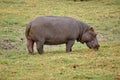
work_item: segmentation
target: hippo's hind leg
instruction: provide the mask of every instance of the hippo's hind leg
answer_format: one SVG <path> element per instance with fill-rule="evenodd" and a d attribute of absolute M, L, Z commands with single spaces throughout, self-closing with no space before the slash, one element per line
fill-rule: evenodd
<path fill-rule="evenodd" d="M 36 44 L 38 53 L 41 54 L 43 53 L 43 49 L 44 41 L 37 41 Z"/>
<path fill-rule="evenodd" d="M 66 44 L 66 52 L 71 52 L 72 51 L 72 47 L 75 41 L 76 40 L 69 40 Z"/>
<path fill-rule="evenodd" d="M 33 54 L 34 50 L 33 51 L 34 41 L 32 40 L 27 39 L 27 44 L 28 52 L 31 54 Z"/>

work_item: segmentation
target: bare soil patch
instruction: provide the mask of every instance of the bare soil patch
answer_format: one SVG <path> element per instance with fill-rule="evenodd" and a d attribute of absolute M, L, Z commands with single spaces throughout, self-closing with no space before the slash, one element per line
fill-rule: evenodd
<path fill-rule="evenodd" d="M 16 44 L 7 39 L 3 39 L 1 40 L 0 41 L 0 49 L 11 50 L 18 50 L 18 48 L 14 45 Z"/>

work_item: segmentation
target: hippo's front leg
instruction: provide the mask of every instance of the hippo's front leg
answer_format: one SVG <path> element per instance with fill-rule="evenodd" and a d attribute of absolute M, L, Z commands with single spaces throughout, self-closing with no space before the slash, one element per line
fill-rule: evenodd
<path fill-rule="evenodd" d="M 71 52 L 72 51 L 72 47 L 75 41 L 76 40 L 69 40 L 66 44 L 66 52 Z"/>

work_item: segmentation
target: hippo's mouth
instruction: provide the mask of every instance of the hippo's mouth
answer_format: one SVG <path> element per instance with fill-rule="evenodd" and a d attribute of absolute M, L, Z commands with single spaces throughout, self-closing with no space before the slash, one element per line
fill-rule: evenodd
<path fill-rule="evenodd" d="M 90 49 L 94 49 L 96 52 L 99 48 L 99 45 L 95 45 L 90 42 L 87 42 L 86 44 Z"/>

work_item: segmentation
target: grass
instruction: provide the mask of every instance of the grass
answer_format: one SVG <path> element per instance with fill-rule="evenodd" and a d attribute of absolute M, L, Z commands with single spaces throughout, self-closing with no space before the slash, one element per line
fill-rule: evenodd
<path fill-rule="evenodd" d="M 120 44 L 120 15 L 119 17 L 120 11 L 120 1 L 118 0 L 91 0 L 80 2 L 81 1 L 74 2 L 70 0 L 50 0 L 52 1 L 46 0 L 1 0 L 0 3 L 0 80 L 119 80 L 120 78 Z M 98 39 L 101 46 L 99 51 L 94 51 L 87 48 L 86 45 L 81 44 L 77 43 L 74 45 L 73 50 L 70 54 L 65 52 L 65 45 L 53 46 L 45 46 L 45 52 L 43 55 L 39 55 L 35 50 L 35 55 L 29 55 L 27 51 L 26 50 L 26 41 L 24 33 L 26 25 L 34 18 L 43 15 L 50 15 L 67 16 L 75 18 L 89 24 L 89 25 L 93 26 L 95 30 L 98 34 Z"/>
<path fill-rule="evenodd" d="M 1 76 L 0 76 L 2 80 L 67 80 L 80 80 L 78 79 L 85 80 L 90 80 L 88 79 L 95 80 L 114 80 L 119 76 L 120 72 L 120 60 L 119 62 L 120 57 L 119 56 L 120 50 L 116 49 L 119 48 L 120 48 L 120 42 L 119 44 L 115 42 L 113 43 L 105 43 L 105 44 L 101 46 L 100 50 L 96 52 L 86 48 L 78 49 L 75 48 L 77 44 L 75 45 L 74 50 L 74 51 L 69 54 L 70 53 L 66 53 L 63 51 L 59 52 L 59 51 L 57 48 L 56 50 L 52 49 L 51 52 L 45 52 L 45 54 L 41 55 L 38 54 L 34 55 L 30 55 L 25 52 L 27 51 L 19 51 L 9 50 L 11 51 L 2 50 L 2 52 L 0 52 L 0 62 L 1 66 L 0 71 Z M 110 44 L 111 46 L 107 45 Z"/>

